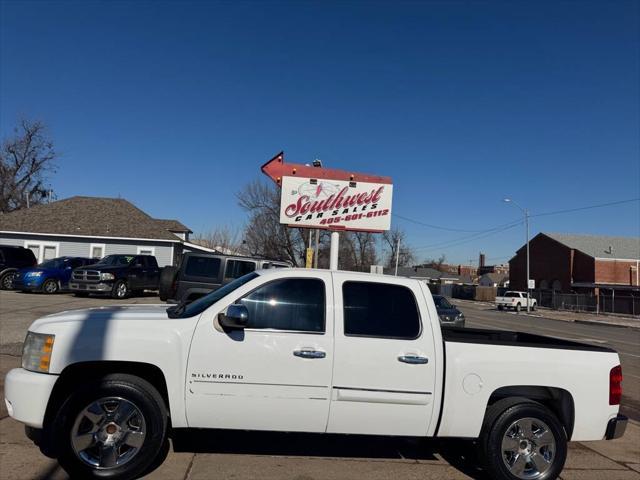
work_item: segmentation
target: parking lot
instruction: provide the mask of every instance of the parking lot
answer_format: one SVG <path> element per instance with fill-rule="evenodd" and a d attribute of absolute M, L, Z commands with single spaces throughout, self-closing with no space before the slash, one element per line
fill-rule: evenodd
<path fill-rule="evenodd" d="M 420 441 L 412 439 L 394 439 L 377 437 L 208 431 L 177 432 L 165 462 L 147 477 L 157 479 L 211 479 L 215 478 L 308 479 L 365 479 L 401 478 L 442 479 L 485 478 L 473 456 L 471 442 Z M 19 365 L 21 344 L 29 324 L 40 316 L 64 310 L 121 303 L 160 303 L 159 299 L 151 294 L 122 301 L 100 298 L 79 298 L 66 294 L 51 296 L 0 291 L 0 389 L 6 371 Z M 624 438 L 608 442 L 571 443 L 566 466 L 561 479 L 602 479 L 615 480 L 640 479 L 640 424 L 631 422 Z M 22 425 L 9 418 L 3 402 L 0 406 L 0 479 L 60 479 L 67 478 L 56 462 L 45 457 L 24 435 Z M 513 322 L 520 322 L 521 329 L 570 329 L 570 323 L 548 320 L 523 316 L 519 318 L 473 304 L 462 304 L 461 308 L 472 326 L 513 328 Z M 598 330 L 572 333 L 568 330 L 555 335 L 569 337 L 594 337 Z M 634 342 L 638 331 L 627 330 L 627 342 Z M 626 330 L 621 328 L 617 333 L 623 337 Z"/>

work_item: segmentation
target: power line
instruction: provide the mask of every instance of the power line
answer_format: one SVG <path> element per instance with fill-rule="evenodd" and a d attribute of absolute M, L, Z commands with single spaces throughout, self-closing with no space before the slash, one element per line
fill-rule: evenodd
<path fill-rule="evenodd" d="M 483 239 L 498 233 L 508 230 L 517 226 L 522 225 L 523 221 L 519 220 L 505 225 L 500 228 L 496 228 L 480 233 L 447 241 L 420 247 L 415 247 L 414 250 L 433 250 L 453 247 L 477 240 Z"/>
<path fill-rule="evenodd" d="M 522 224 L 522 220 L 519 220 L 500 225 L 484 230 L 473 231 L 473 230 L 450 229 L 446 227 L 442 227 L 424 223 L 398 215 L 393 215 L 407 221 L 432 228 L 438 228 L 444 230 L 466 232 L 476 232 L 471 235 L 465 236 L 420 247 L 415 247 L 414 250 L 428 250 L 449 248 L 467 243 L 471 241 L 482 239 L 497 233 L 508 230 Z M 554 215 L 611 206 L 640 201 L 640 197 L 636 198 L 612 202 L 568 209 L 546 212 L 535 214 L 530 214 L 530 217 L 537 217 Z"/>
<path fill-rule="evenodd" d="M 640 197 L 636 198 L 618 201 L 600 204 L 582 207 L 547 212 L 535 214 L 531 214 L 530 217 L 536 217 L 553 215 L 585 210 L 610 206 L 628 203 L 640 201 Z"/>
<path fill-rule="evenodd" d="M 458 232 L 469 233 L 478 233 L 486 230 L 469 230 L 453 228 L 445 227 L 427 223 L 412 219 L 398 214 L 394 214 L 394 217 L 419 225 L 430 228 L 435 229 L 446 231 Z"/>

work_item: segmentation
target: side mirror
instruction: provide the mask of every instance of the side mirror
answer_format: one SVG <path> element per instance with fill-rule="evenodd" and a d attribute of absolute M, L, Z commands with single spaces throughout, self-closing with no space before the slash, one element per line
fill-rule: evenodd
<path fill-rule="evenodd" d="M 227 308 L 226 313 L 220 313 L 218 316 L 219 324 L 223 327 L 231 329 L 244 329 L 248 324 L 249 315 L 246 306 L 239 304 L 232 304 Z"/>

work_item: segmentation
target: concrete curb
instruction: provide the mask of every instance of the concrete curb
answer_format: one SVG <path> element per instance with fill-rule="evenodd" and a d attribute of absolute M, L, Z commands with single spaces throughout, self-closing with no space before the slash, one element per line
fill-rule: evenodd
<path fill-rule="evenodd" d="M 612 323 L 594 320 L 588 320 L 578 319 L 572 321 L 575 323 L 594 325 L 602 325 L 623 328 L 635 329 L 636 330 L 640 329 L 640 321 L 638 325 L 631 325 Z"/>

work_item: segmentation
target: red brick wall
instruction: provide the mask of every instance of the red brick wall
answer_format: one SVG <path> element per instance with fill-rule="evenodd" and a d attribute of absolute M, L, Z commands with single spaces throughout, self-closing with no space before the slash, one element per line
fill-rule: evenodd
<path fill-rule="evenodd" d="M 543 235 L 539 235 L 530 241 L 530 277 L 535 280 L 537 289 L 542 280 L 546 280 L 550 287 L 554 280 L 559 280 L 563 291 L 567 292 L 571 290 L 571 249 Z M 509 263 L 510 290 L 526 290 L 526 246 L 523 246 Z"/>
<path fill-rule="evenodd" d="M 594 258 L 574 249 L 573 277 L 573 281 L 578 282 L 593 283 L 595 280 L 595 260 Z"/>
<path fill-rule="evenodd" d="M 606 260 L 595 260 L 595 282 L 599 283 L 612 284 L 637 285 L 635 275 L 636 261 Z M 633 272 L 633 279 L 632 276 L 632 270 Z"/>

